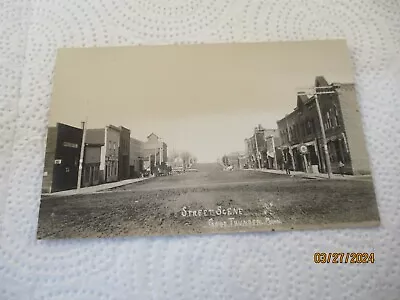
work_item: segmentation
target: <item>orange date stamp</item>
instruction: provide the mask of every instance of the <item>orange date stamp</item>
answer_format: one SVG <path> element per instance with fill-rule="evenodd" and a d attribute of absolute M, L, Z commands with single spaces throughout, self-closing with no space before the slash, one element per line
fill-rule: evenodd
<path fill-rule="evenodd" d="M 369 253 L 356 252 L 352 253 L 342 253 L 336 252 L 338 253 L 315 252 L 314 255 L 314 263 L 321 264 L 329 263 L 336 264 L 341 264 L 345 263 L 350 264 L 358 264 L 375 263 L 375 255 L 373 252 Z"/>

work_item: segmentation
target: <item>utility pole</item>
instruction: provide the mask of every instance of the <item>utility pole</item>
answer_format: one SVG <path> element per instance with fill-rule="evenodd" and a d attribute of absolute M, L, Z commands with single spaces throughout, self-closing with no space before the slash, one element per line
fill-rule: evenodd
<path fill-rule="evenodd" d="M 160 153 L 160 157 L 159 162 L 160 160 L 160 166 L 163 162 L 163 142 L 161 138 L 159 139 L 160 143 L 160 149 L 159 147 Z"/>
<path fill-rule="evenodd" d="M 81 121 L 82 125 L 83 133 L 81 145 L 80 154 L 79 164 L 78 173 L 77 185 L 77 189 L 80 189 L 81 187 L 83 163 L 85 150 L 86 133 L 87 121 L 87 117 L 86 120 L 82 122 Z"/>
<path fill-rule="evenodd" d="M 277 166 L 277 158 L 275 146 L 274 136 L 271 136 L 272 140 L 272 144 L 274 156 L 274 169 L 278 170 L 276 169 L 278 169 Z"/>
<path fill-rule="evenodd" d="M 255 127 L 255 133 L 254 133 L 256 148 L 256 159 L 258 163 L 259 169 L 261 169 L 261 159 L 259 151 L 258 143 L 257 138 L 257 127 Z"/>
<path fill-rule="evenodd" d="M 316 107 L 318 115 L 323 142 L 323 146 L 324 154 L 326 162 L 326 167 L 329 180 L 330 179 L 332 175 L 332 171 L 329 153 L 325 131 L 322 115 L 319 102 L 319 96 L 317 95 L 330 94 L 336 94 L 336 91 L 329 91 L 332 89 L 340 87 L 338 86 L 340 85 L 335 85 L 333 86 L 325 86 L 313 88 L 314 91 L 313 94 L 315 98 Z M 316 89 L 328 89 L 328 91 L 317 92 Z"/>
<path fill-rule="evenodd" d="M 148 168 L 149 168 L 151 175 L 152 173 L 151 160 L 151 154 L 149 154 L 149 163 Z"/>
<path fill-rule="evenodd" d="M 291 158 L 291 159 L 293 170 L 295 170 L 295 166 L 294 159 L 292 151 L 290 147 L 291 136 L 290 129 L 288 123 L 288 115 L 285 116 L 286 122 L 286 126 L 288 134 L 288 152 Z"/>

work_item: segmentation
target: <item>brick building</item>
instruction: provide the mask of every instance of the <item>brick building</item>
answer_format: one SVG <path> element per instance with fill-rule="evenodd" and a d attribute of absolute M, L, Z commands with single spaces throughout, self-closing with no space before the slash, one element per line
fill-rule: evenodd
<path fill-rule="evenodd" d="M 255 157 L 257 157 L 253 154 L 256 153 L 255 147 L 254 138 L 250 137 L 245 139 L 245 151 L 246 161 L 244 167 L 245 168 L 254 168 L 255 166 Z"/>
<path fill-rule="evenodd" d="M 355 88 L 353 83 L 339 84 L 329 84 L 324 77 L 318 76 L 315 80 L 315 86 L 319 101 L 331 164 L 333 173 L 337 173 L 339 161 L 344 162 L 346 174 L 370 174 L 368 154 L 365 145 L 360 112 L 357 103 Z M 293 170 L 308 172 L 327 172 L 326 162 L 323 147 L 321 128 L 315 102 L 315 96 L 309 97 L 300 92 L 297 97 L 297 106 L 292 112 L 277 122 L 278 127 L 283 144 L 279 147 L 284 158 L 290 161 Z M 305 146 L 307 150 L 306 154 L 300 154 L 300 146 Z M 331 92 L 328 94 L 318 94 L 321 92 Z"/>
<path fill-rule="evenodd" d="M 77 188 L 78 172 L 81 146 L 83 134 L 83 130 L 79 128 L 74 127 L 61 123 L 57 123 L 55 127 L 48 127 L 44 168 L 43 177 L 42 192 L 49 193 L 73 189 Z"/>
<path fill-rule="evenodd" d="M 254 134 L 249 138 L 245 138 L 245 154 L 247 157 L 247 161 L 246 166 L 253 168 L 268 168 L 271 163 L 272 166 L 275 158 L 275 142 L 278 146 L 280 144 L 279 133 L 278 129 L 265 129 L 260 124 L 254 128 Z"/>

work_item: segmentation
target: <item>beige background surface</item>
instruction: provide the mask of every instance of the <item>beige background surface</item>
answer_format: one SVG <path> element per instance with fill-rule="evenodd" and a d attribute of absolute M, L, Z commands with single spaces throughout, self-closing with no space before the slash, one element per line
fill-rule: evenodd
<path fill-rule="evenodd" d="M 296 91 L 313 85 L 315 76 L 324 75 L 329 82 L 353 82 L 353 75 L 345 40 L 327 41 L 233 44 L 156 46 L 61 49 L 57 57 L 54 89 L 50 113 L 50 125 L 60 121 L 77 127 L 87 116 L 89 128 L 101 127 L 108 124 L 122 125 L 131 129 L 134 137 L 144 139 L 150 132 L 154 132 L 163 138 L 172 149 L 193 151 L 201 161 L 215 161 L 218 156 L 230 151 L 244 150 L 244 139 L 252 134 L 252 129 L 259 123 L 270 128 L 276 128 L 276 122 L 296 106 Z"/>
<path fill-rule="evenodd" d="M 232 299 L 318 300 L 323 299 L 398 300 L 400 288 L 400 241 L 399 237 L 400 219 L 400 161 L 396 152 L 400 144 L 399 100 L 400 96 L 400 27 L 399 21 L 400 7 L 398 1 L 300 1 L 296 0 L 236 1 L 223 0 L 219 1 L 147 1 L 105 0 L 100 1 L 44 0 L 40 1 L 21 0 L 2 2 L 6 9 L 0 9 L 1 47 L 0 95 L 0 127 L 2 147 L 0 151 L 0 233 L 0 299 L 63 299 L 108 300 L 139 299 L 143 300 Z M 382 224 L 380 228 L 301 231 L 281 233 L 216 235 L 193 237 L 148 239 L 136 238 L 97 239 L 81 241 L 71 240 L 36 242 L 36 231 L 40 197 L 46 128 L 56 49 L 60 47 L 77 47 L 190 42 L 269 41 L 338 38 L 347 38 L 351 54 L 372 163 Z M 376 263 L 372 265 L 330 265 L 313 264 L 314 251 L 327 252 L 376 252 Z"/>

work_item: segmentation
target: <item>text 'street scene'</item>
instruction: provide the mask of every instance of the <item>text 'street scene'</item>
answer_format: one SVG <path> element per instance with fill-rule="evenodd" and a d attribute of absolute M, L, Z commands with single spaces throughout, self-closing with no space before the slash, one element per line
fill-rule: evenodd
<path fill-rule="evenodd" d="M 60 49 L 57 56 L 44 159 L 42 191 L 37 238 L 48 239 L 247 232 L 375 226 L 379 225 L 379 216 L 372 179 L 370 163 L 363 130 L 362 113 L 359 107 L 351 62 L 345 40 L 235 44 L 187 45 Z"/>

